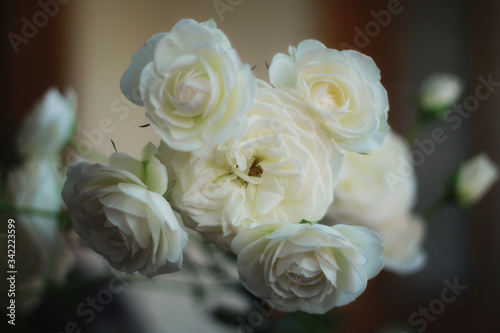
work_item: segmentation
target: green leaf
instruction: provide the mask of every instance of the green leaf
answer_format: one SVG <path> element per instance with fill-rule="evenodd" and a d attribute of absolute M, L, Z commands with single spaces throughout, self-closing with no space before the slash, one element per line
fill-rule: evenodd
<path fill-rule="evenodd" d="M 114 149 L 116 153 L 118 152 L 115 144 L 113 140 L 110 140 Z"/>
<path fill-rule="evenodd" d="M 318 222 L 310 221 L 303 219 L 298 223 L 301 224 L 312 224 L 310 225 L 318 224 Z"/>

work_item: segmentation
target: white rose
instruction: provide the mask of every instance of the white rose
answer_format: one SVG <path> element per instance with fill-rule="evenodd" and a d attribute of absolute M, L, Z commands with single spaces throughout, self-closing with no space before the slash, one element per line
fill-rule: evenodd
<path fill-rule="evenodd" d="M 324 223 L 329 224 L 337 223 L 364 226 L 379 233 L 382 238 L 384 247 L 397 248 L 397 251 L 384 249 L 384 257 L 388 263 L 387 269 L 401 273 L 406 272 L 410 273 L 422 267 L 425 262 L 417 258 L 425 258 L 421 244 L 424 236 L 423 227 L 423 221 L 408 216 L 416 201 L 417 187 L 417 181 L 414 169 L 407 161 L 411 160 L 409 148 L 404 139 L 393 132 L 389 132 L 381 148 L 366 155 L 355 153 L 346 153 L 338 185 L 335 190 L 335 200 L 329 209 Z M 401 175 L 401 169 L 406 172 Z"/>
<path fill-rule="evenodd" d="M 426 230 L 425 221 L 417 216 L 407 213 L 408 214 L 396 215 L 388 219 L 379 225 L 372 225 L 371 229 L 377 232 L 381 237 L 384 248 L 383 255 L 385 262 L 385 269 L 400 274 L 408 274 L 413 273 L 423 268 L 428 260 L 425 252 L 422 247 L 422 243 L 424 239 Z"/>
<path fill-rule="evenodd" d="M 122 92 L 133 102 L 146 105 L 146 115 L 152 126 L 167 144 L 174 149 L 182 151 L 198 151 L 206 153 L 215 146 L 245 131 L 245 114 L 251 105 L 255 94 L 256 82 L 248 65 L 243 65 L 224 34 L 217 28 L 213 20 L 202 23 L 187 19 L 183 19 L 176 24 L 170 33 L 156 34 L 134 56 L 132 63 L 123 76 L 121 83 Z M 139 86 L 141 97 L 137 98 L 134 90 Z"/>
<path fill-rule="evenodd" d="M 110 156 L 110 167 L 83 162 L 72 165 L 68 171 L 68 178 L 63 189 L 63 198 L 69 209 L 75 231 L 88 242 L 90 247 L 103 256 L 115 269 L 129 273 L 137 271 L 142 274 L 150 277 L 179 270 L 183 258 L 182 249 L 187 244 L 187 234 L 181 228 L 169 204 L 162 196 L 168 188 L 166 168 L 153 155 L 157 150 L 151 143 L 144 148 L 142 162 L 122 153 L 116 153 Z"/>
<path fill-rule="evenodd" d="M 45 213 L 19 213 L 13 218 L 15 222 L 16 246 L 16 269 L 18 273 L 16 282 L 18 286 L 18 301 L 24 305 L 32 301 L 36 301 L 44 286 L 47 281 L 63 282 L 67 274 L 75 262 L 74 254 L 65 239 L 59 231 L 58 216 L 62 206 L 62 200 L 60 195 L 62 186 L 62 181 L 58 172 L 59 161 L 52 159 L 39 157 L 30 159 L 9 174 L 7 179 L 6 202 L 21 210 L 36 210 L 41 211 Z M 2 259 L 2 264 L 8 265 L 6 253 Z M 6 229 L 7 219 L 4 224 Z"/>
<path fill-rule="evenodd" d="M 297 89 L 304 97 L 317 119 L 343 149 L 355 152 L 366 152 L 375 150 L 380 147 L 389 128 L 387 123 L 388 103 L 387 93 L 380 81 L 380 72 L 372 58 L 352 50 L 340 51 L 326 48 L 323 44 L 314 40 L 306 40 L 298 44 L 297 48 L 289 47 L 289 56 L 281 53 L 275 56 L 269 69 L 270 80 L 273 85 L 282 88 L 286 87 Z"/>
<path fill-rule="evenodd" d="M 458 77 L 452 74 L 440 73 L 435 73 L 427 78 L 422 84 L 420 88 L 420 105 L 425 110 L 443 110 L 449 107 L 458 100 L 464 89 L 464 82 Z"/>
<path fill-rule="evenodd" d="M 472 205 L 481 199 L 489 189 L 499 178 L 499 168 L 490 160 L 486 154 L 482 153 L 467 161 L 461 166 L 458 172 L 456 187 L 456 193 L 461 204 L 466 205 Z"/>
<path fill-rule="evenodd" d="M 343 155 L 336 145 L 310 116 L 306 106 L 300 99 L 277 89 L 269 88 L 258 88 L 256 101 L 248 114 L 249 128 L 241 140 L 234 140 L 220 146 L 209 155 L 201 157 L 191 154 L 172 151 L 165 146 L 160 146 L 160 158 L 169 168 L 171 179 L 177 181 L 171 193 L 173 202 L 183 215 L 189 226 L 199 231 L 208 239 L 216 243 L 219 247 L 227 249 L 234 235 L 240 230 L 247 227 L 241 222 L 248 217 L 257 219 L 262 223 L 273 223 L 277 221 L 297 223 L 304 219 L 316 221 L 322 218 L 333 199 L 333 190 L 339 174 Z"/>
<path fill-rule="evenodd" d="M 347 223 L 351 221 L 356 224 L 376 223 L 385 221 L 390 217 L 408 212 L 415 204 L 417 189 L 417 180 L 413 166 L 404 162 L 411 161 L 410 151 L 404 139 L 393 132 L 389 132 L 381 148 L 368 154 L 346 153 L 338 185 L 335 190 L 335 200 L 329 210 L 328 215 L 341 223 Z M 401 174 L 404 165 L 406 174 Z"/>
<path fill-rule="evenodd" d="M 58 155 L 71 138 L 75 128 L 76 115 L 75 111 L 76 105 L 76 97 L 74 92 L 70 91 L 64 96 L 55 88 L 51 88 L 38 103 L 24 121 L 17 138 L 17 144 L 19 152 L 26 158 L 35 155 Z"/>
<path fill-rule="evenodd" d="M 333 307 L 350 303 L 366 289 L 367 280 L 378 274 L 383 266 L 381 239 L 377 234 L 363 227 L 340 225 L 330 227 L 322 225 L 276 223 L 259 226 L 240 232 L 234 239 L 231 245 L 233 252 L 237 253 L 238 271 L 244 286 L 255 295 L 268 300 L 280 311 L 293 311 L 300 310 L 312 313 L 325 313 Z"/>

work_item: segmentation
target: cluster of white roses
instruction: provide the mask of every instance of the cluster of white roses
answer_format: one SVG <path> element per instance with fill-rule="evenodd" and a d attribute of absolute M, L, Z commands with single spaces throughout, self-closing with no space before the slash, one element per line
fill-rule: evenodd
<path fill-rule="evenodd" d="M 289 54 L 277 54 L 269 67 L 270 84 L 255 79 L 249 66 L 242 63 L 226 37 L 211 21 L 201 23 L 182 19 L 170 32 L 154 35 L 135 55 L 121 82 L 122 92 L 134 103 L 145 106 L 147 119 L 162 140 L 158 147 L 150 143 L 145 146 L 140 160 L 116 151 L 109 159 L 109 166 L 80 162 L 69 167 L 63 187 L 61 154 L 74 134 L 76 99 L 72 92 L 65 96 L 51 88 L 24 121 L 17 136 L 16 147 L 22 162 L 7 174 L 5 191 L 0 198 L 0 210 L 15 213 L 17 289 L 15 297 L 25 311 L 35 304 L 47 283 L 63 281 L 79 259 L 79 247 L 61 227 L 63 199 L 70 213 L 74 230 L 115 269 L 129 273 L 137 272 L 148 277 L 178 271 L 181 267 L 189 230 L 194 230 L 221 249 L 237 254 L 237 269 L 242 284 L 255 295 L 269 301 L 279 310 L 324 313 L 333 307 L 349 303 L 363 292 L 369 279 L 375 276 L 383 267 L 397 273 L 411 273 L 421 269 L 427 260 L 422 245 L 426 227 L 422 218 L 413 211 L 416 199 L 417 182 L 408 143 L 389 129 L 387 122 L 388 103 L 386 92 L 380 82 L 380 72 L 371 58 L 357 52 L 332 50 L 315 40 L 306 40 L 289 49 Z M 442 200 L 466 207 L 478 201 L 499 177 L 499 168 L 483 153 L 464 163 L 451 178 Z M 460 96 L 463 83 L 456 76 L 439 74 L 424 81 L 418 103 L 422 123 L 437 118 Z M 6 296 L 9 285 L 5 279 L 0 285 L 0 291 Z M 9 267 L 9 256 L 2 256 L 0 266 Z"/>
<path fill-rule="evenodd" d="M 362 293 L 369 279 L 378 274 L 386 259 L 388 266 L 402 272 L 420 267 L 424 260 L 420 245 L 423 233 L 423 224 L 409 212 L 415 198 L 415 178 L 409 177 L 394 189 L 387 184 L 383 173 L 393 168 L 400 155 L 409 154 L 398 136 L 389 134 L 387 94 L 380 81 L 380 72 L 371 58 L 355 51 L 339 51 L 327 48 L 318 41 L 307 40 L 289 49 L 289 54 L 276 54 L 269 68 L 271 85 L 254 78 L 249 66 L 242 63 L 226 37 L 212 21 L 201 23 L 191 20 L 181 20 L 170 32 L 154 35 L 135 55 L 121 82 L 122 92 L 134 103 L 145 106 L 147 119 L 163 140 L 158 148 L 149 143 L 144 149 L 142 159 L 138 160 L 123 153 L 115 153 L 110 158 L 110 166 L 81 162 L 70 167 L 62 196 L 69 209 L 75 230 L 116 269 L 150 276 L 179 270 L 183 259 L 182 248 L 187 244 L 187 234 L 171 209 L 181 213 L 184 227 L 198 231 L 205 239 L 237 255 L 238 271 L 243 285 L 256 296 L 269 300 L 278 310 L 323 313 L 334 307 L 349 303 Z M 326 213 L 331 219 L 322 220 Z"/>

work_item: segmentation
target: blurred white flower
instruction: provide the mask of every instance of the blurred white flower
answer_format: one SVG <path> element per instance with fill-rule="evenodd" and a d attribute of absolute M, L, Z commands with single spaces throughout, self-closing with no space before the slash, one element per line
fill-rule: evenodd
<path fill-rule="evenodd" d="M 371 229 L 379 233 L 382 238 L 382 243 L 384 247 L 383 254 L 385 262 L 384 268 L 390 271 L 401 274 L 408 274 L 416 272 L 424 267 L 427 262 L 427 257 L 425 252 L 422 247 L 426 231 L 426 225 L 424 220 L 417 216 L 408 213 L 400 215 L 396 215 L 384 221 L 379 225 L 373 226 Z"/>
<path fill-rule="evenodd" d="M 274 57 L 269 70 L 270 80 L 273 85 L 280 88 L 289 87 L 297 90 L 302 94 L 315 117 L 343 149 L 356 152 L 366 152 L 375 150 L 380 147 L 389 128 L 387 123 L 388 103 L 387 93 L 380 81 L 380 72 L 372 58 L 352 50 L 339 51 L 327 48 L 319 42 L 314 40 L 306 40 L 299 43 L 297 48 L 289 47 L 289 55 L 279 53 Z"/>
<path fill-rule="evenodd" d="M 404 140 L 393 132 L 389 132 L 381 148 L 368 154 L 346 153 L 339 182 L 335 190 L 335 199 L 328 212 L 324 222 L 328 224 L 338 223 L 364 226 L 379 233 L 382 237 L 384 248 L 384 257 L 387 262 L 386 269 L 400 273 L 406 272 L 410 273 L 422 267 L 425 262 L 425 257 L 421 245 L 424 235 L 423 221 L 409 216 L 410 212 L 415 203 L 417 191 L 417 181 L 413 167 L 405 161 L 411 160 L 409 148 Z"/>
<path fill-rule="evenodd" d="M 330 227 L 322 225 L 276 223 L 259 226 L 240 232 L 234 239 L 231 245 L 233 252 L 237 253 L 238 271 L 243 285 L 255 295 L 267 300 L 280 311 L 293 311 L 300 310 L 312 313 L 325 313 L 333 307 L 350 303 L 366 289 L 367 280 L 378 274 L 383 266 L 381 238 L 374 232 L 362 227 L 342 225 Z"/>
<path fill-rule="evenodd" d="M 167 144 L 174 149 L 182 151 L 198 151 L 206 154 L 215 146 L 245 132 L 246 119 L 245 114 L 252 104 L 256 87 L 256 81 L 248 65 L 242 65 L 238 56 L 226 37 L 217 27 L 213 20 L 202 23 L 193 20 L 183 19 L 174 26 L 171 32 L 154 35 L 135 55 L 130 66 L 124 74 L 121 81 L 122 92 L 134 103 L 146 106 L 146 115 L 152 126 Z M 140 87 L 140 98 L 136 91 Z"/>
<path fill-rule="evenodd" d="M 404 174 L 400 174 L 403 162 L 411 160 L 410 151 L 403 138 L 391 131 L 387 135 L 383 145 L 380 149 L 365 155 L 356 153 L 346 153 L 338 185 L 335 190 L 335 200 L 329 210 L 328 215 L 340 223 L 350 223 L 346 221 L 357 224 L 370 223 L 368 224 L 380 223 L 395 215 L 399 215 L 408 212 L 415 203 L 417 191 L 417 179 L 413 168 L 407 164 L 403 166 L 411 168 Z"/>
<path fill-rule="evenodd" d="M 68 91 L 64 97 L 55 87 L 47 91 L 42 100 L 38 102 L 34 108 L 24 121 L 17 138 L 17 147 L 22 156 L 26 158 L 36 155 L 51 155 L 55 156 L 59 155 L 63 148 L 70 140 L 75 129 L 76 115 L 76 96 L 73 90 Z"/>
<path fill-rule="evenodd" d="M 333 190 L 340 172 L 343 155 L 340 150 L 311 117 L 306 106 L 299 97 L 274 88 L 258 88 L 256 101 L 248 113 L 249 128 L 241 140 L 233 140 L 220 146 L 209 155 L 201 157 L 186 153 L 175 152 L 164 145 L 160 147 L 160 159 L 169 169 L 169 177 L 177 182 L 171 193 L 173 203 L 182 214 L 187 225 L 202 233 L 204 237 L 224 249 L 228 249 L 234 234 L 247 227 L 241 222 L 249 217 L 257 219 L 262 223 L 273 223 L 277 221 L 297 223 L 304 219 L 316 221 L 322 218 L 333 199 Z"/>
<path fill-rule="evenodd" d="M 59 231 L 58 216 L 62 206 L 62 200 L 60 195 L 62 186 L 62 181 L 58 172 L 59 161 L 48 158 L 41 157 L 30 159 L 9 174 L 7 179 L 6 202 L 21 210 L 15 217 L 16 251 L 16 260 L 18 301 L 25 304 L 36 302 L 47 281 L 63 282 L 68 272 L 73 266 L 75 261 L 74 254 L 65 239 Z M 2 259 L 2 267 L 6 267 L 8 258 L 5 254 Z M 44 211 L 35 213 L 33 210 Z"/>
<path fill-rule="evenodd" d="M 166 169 L 154 156 L 156 149 L 151 143 L 143 149 L 143 157 L 141 161 L 122 153 L 114 153 L 110 158 L 111 167 L 83 162 L 72 165 L 68 171 L 68 178 L 63 189 L 63 198 L 69 209 L 75 231 L 88 242 L 90 247 L 103 256 L 115 269 L 129 273 L 137 271 L 142 274 L 150 277 L 179 270 L 183 257 L 182 250 L 187 242 L 187 234 L 181 228 L 169 204 L 163 197 L 168 185 Z"/>
<path fill-rule="evenodd" d="M 463 92 L 464 88 L 464 83 L 462 79 L 456 75 L 445 73 L 435 73 L 423 81 L 420 88 L 420 106 L 425 111 L 438 112 L 443 111 L 451 106 L 456 102 Z"/>
<path fill-rule="evenodd" d="M 469 160 L 462 164 L 458 171 L 456 187 L 456 191 L 459 202 L 464 205 L 472 205 L 481 199 L 489 189 L 499 178 L 499 167 L 492 162 L 485 153 L 482 153 Z"/>

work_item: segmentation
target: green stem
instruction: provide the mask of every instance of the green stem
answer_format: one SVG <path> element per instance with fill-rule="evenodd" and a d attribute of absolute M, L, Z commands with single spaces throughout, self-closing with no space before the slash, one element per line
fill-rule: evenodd
<path fill-rule="evenodd" d="M 447 190 L 445 193 L 432 204 L 427 208 L 423 211 L 422 216 L 427 220 L 431 218 L 435 213 L 448 204 L 452 202 L 453 202 L 453 193 Z"/>
<path fill-rule="evenodd" d="M 59 217 L 61 213 L 58 211 L 54 211 L 32 208 L 22 207 L 18 207 L 14 206 L 2 201 L 0 201 L 0 211 L 7 212 L 15 214 L 24 214 L 35 215 L 54 218 L 54 217 L 58 218 Z"/>
<path fill-rule="evenodd" d="M 50 218 L 54 218 L 58 219 L 60 229 L 65 230 L 71 229 L 71 219 L 69 213 L 64 211 L 53 211 L 41 209 L 24 207 L 17 207 L 9 204 L 1 200 L 0 201 L 0 212 L 11 213 L 17 215 L 33 215 Z"/>
<path fill-rule="evenodd" d="M 419 117 L 412 125 L 408 131 L 405 137 L 405 139 L 407 142 L 407 143 L 411 145 L 418 136 L 420 133 L 424 125 L 424 123 Z"/>
<path fill-rule="evenodd" d="M 164 198 L 167 199 L 168 194 L 172 191 L 176 183 L 176 180 L 174 180 L 172 186 L 169 187 L 163 195 Z"/>
<path fill-rule="evenodd" d="M 440 119 L 438 115 L 424 110 L 417 106 L 417 118 L 408 131 L 405 137 L 408 144 L 413 144 L 414 140 L 418 138 L 418 136 L 423 128 L 428 124 L 436 120 Z"/>
<path fill-rule="evenodd" d="M 185 264 L 189 269 L 193 270 L 193 271 L 198 269 L 199 267 L 212 271 L 216 272 L 220 272 L 221 271 L 220 267 L 214 264 L 206 264 L 198 262 L 191 261 L 189 258 L 185 257 L 183 259 L 183 265 Z"/>

